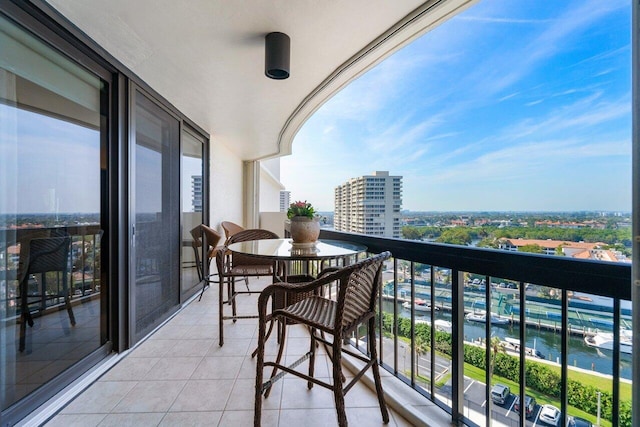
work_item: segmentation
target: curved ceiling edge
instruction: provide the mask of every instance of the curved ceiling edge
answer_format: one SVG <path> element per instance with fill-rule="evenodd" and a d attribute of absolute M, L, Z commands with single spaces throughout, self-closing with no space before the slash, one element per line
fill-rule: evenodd
<path fill-rule="evenodd" d="M 349 83 L 401 48 L 472 5 L 480 0 L 429 0 L 404 18 L 340 66 L 309 94 L 303 100 L 288 118 L 279 134 L 278 143 L 278 151 L 271 155 L 264 156 L 257 160 L 290 155 L 294 137 L 303 125 L 320 107 Z"/>

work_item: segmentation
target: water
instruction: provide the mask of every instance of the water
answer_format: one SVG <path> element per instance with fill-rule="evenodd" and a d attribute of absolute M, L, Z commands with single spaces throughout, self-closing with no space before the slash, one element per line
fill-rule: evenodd
<path fill-rule="evenodd" d="M 613 369 L 613 355 L 611 351 L 597 349 L 586 345 L 581 336 L 569 336 L 568 365 L 605 374 L 612 375 Z M 526 346 L 539 350 L 547 359 L 555 362 L 560 360 L 561 354 L 561 334 L 535 328 L 527 328 Z M 485 337 L 485 323 L 469 322 L 465 320 L 464 325 L 464 336 L 467 341 L 477 340 Z M 503 340 L 507 337 L 519 339 L 519 326 L 512 327 L 508 325 L 502 326 L 492 325 L 492 336 L 496 336 Z M 632 366 L 630 354 L 620 353 L 620 378 L 631 379 L 631 372 Z M 451 321 L 451 314 L 437 310 L 435 318 Z M 393 312 L 393 301 L 383 301 L 383 310 L 389 312 Z M 398 312 L 401 317 L 410 317 L 410 312 L 398 304 Z M 416 315 L 416 319 L 424 318 L 428 321 L 429 316 L 425 317 Z"/>

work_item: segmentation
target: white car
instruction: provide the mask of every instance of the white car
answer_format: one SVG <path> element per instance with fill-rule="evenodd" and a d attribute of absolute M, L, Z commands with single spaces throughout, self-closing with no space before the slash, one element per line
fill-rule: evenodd
<path fill-rule="evenodd" d="M 539 420 L 547 424 L 554 426 L 558 426 L 561 417 L 561 413 L 559 409 L 552 405 L 546 404 L 542 406 L 542 407 L 539 413 Z"/>

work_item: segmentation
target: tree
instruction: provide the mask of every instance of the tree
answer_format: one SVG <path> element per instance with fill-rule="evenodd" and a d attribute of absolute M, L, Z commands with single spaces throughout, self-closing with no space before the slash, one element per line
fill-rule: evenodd
<path fill-rule="evenodd" d="M 495 364 L 496 359 L 498 353 L 505 353 L 505 348 L 504 344 L 499 337 L 493 336 L 489 343 L 491 351 L 491 354 L 489 366 L 490 371 L 489 372 L 489 378 L 491 379 L 493 375 Z"/>
<path fill-rule="evenodd" d="M 419 240 L 423 237 L 423 233 L 418 227 L 410 226 L 403 226 L 402 229 L 402 234 L 403 238 L 413 240 Z"/>
<path fill-rule="evenodd" d="M 520 247 L 519 247 L 518 251 L 520 252 L 537 253 L 543 253 L 542 247 L 536 244 L 530 244 L 528 245 L 524 245 Z"/>
<path fill-rule="evenodd" d="M 419 376 L 419 360 L 420 356 L 427 354 L 429 350 L 429 346 L 427 342 L 422 336 L 418 335 L 417 334 L 415 343 L 416 361 L 416 376 Z"/>
<path fill-rule="evenodd" d="M 472 239 L 471 235 L 470 230 L 464 227 L 456 227 L 454 228 L 449 228 L 444 230 L 440 236 L 436 240 L 437 242 L 442 243 L 452 244 L 459 245 L 467 245 L 471 243 Z"/>

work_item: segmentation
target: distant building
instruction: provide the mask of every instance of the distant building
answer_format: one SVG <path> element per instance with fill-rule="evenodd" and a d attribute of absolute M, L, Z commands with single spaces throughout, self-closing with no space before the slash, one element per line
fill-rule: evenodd
<path fill-rule="evenodd" d="M 191 176 L 192 184 L 192 207 L 194 212 L 202 212 L 203 188 L 202 176 L 198 175 Z"/>
<path fill-rule="evenodd" d="M 370 175 L 353 178 L 335 188 L 335 201 L 334 228 L 338 231 L 352 232 L 370 235 L 399 238 L 401 234 L 402 182 L 402 176 L 390 176 L 388 171 L 378 171 Z"/>
<path fill-rule="evenodd" d="M 282 190 L 280 192 L 280 212 L 286 212 L 288 209 L 290 205 L 290 191 Z"/>
<path fill-rule="evenodd" d="M 499 242 L 499 249 L 511 251 L 519 251 L 519 248 L 525 246 L 539 246 L 545 255 L 556 255 L 558 250 L 564 256 L 580 259 L 588 259 L 612 262 L 631 262 L 624 255 L 617 251 L 606 249 L 607 245 L 603 243 L 570 242 L 557 240 L 550 240 L 524 239 L 520 238 L 514 239 L 502 238 Z"/>

